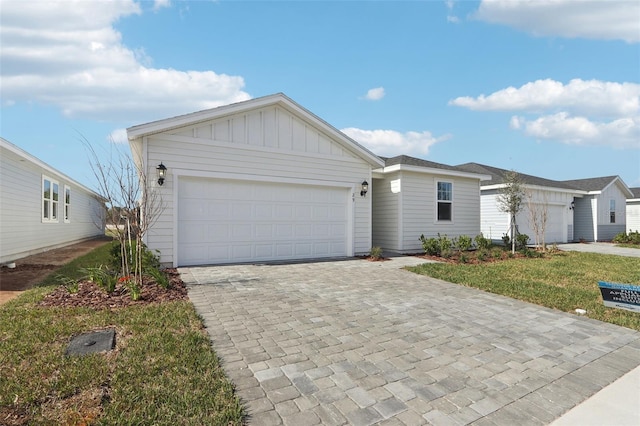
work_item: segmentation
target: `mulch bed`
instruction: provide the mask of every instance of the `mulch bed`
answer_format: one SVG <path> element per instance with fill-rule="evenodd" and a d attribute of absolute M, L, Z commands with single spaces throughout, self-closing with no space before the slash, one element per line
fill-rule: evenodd
<path fill-rule="evenodd" d="M 115 289 L 111 294 L 107 293 L 92 281 L 80 281 L 77 293 L 70 293 L 66 287 L 60 286 L 42 300 L 39 305 L 47 307 L 89 307 L 95 309 L 114 309 L 132 306 L 183 300 L 187 299 L 187 290 L 185 285 L 176 269 L 165 269 L 171 284 L 166 289 L 158 285 L 152 280 L 144 280 L 140 300 L 133 301 L 127 289 L 121 284 L 117 284 Z"/>

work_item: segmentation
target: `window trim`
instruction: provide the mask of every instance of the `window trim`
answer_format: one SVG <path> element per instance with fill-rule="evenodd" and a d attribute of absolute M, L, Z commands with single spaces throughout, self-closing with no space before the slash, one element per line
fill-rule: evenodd
<path fill-rule="evenodd" d="M 615 199 L 610 199 L 609 208 L 609 223 L 611 224 L 615 224 L 616 222 L 616 206 Z"/>
<path fill-rule="evenodd" d="M 454 184 L 452 181 L 442 180 L 435 179 L 435 207 L 434 222 L 442 224 L 454 224 Z M 450 186 L 450 200 L 439 200 L 439 192 L 440 192 L 438 187 L 440 183 L 449 184 Z M 443 219 L 439 219 L 438 215 L 439 207 L 439 203 L 450 204 L 450 220 Z"/>
<path fill-rule="evenodd" d="M 64 223 L 70 223 L 69 210 L 70 212 L 71 202 L 71 190 L 70 186 L 65 184 L 64 186 L 63 195 L 63 217 Z M 67 190 L 69 194 L 69 198 L 67 201 Z"/>
<path fill-rule="evenodd" d="M 40 195 L 41 199 L 41 218 L 43 223 L 59 223 L 60 213 L 59 207 L 60 195 L 59 191 L 60 187 L 59 182 L 48 176 L 42 174 L 41 191 Z M 50 197 L 45 199 L 45 182 L 49 182 L 49 191 Z M 58 199 L 54 201 L 53 193 L 54 195 L 53 189 L 56 185 L 58 189 Z M 45 214 L 45 204 L 48 203 L 47 216 Z M 53 214 L 54 210 L 56 213 L 55 218 Z"/>

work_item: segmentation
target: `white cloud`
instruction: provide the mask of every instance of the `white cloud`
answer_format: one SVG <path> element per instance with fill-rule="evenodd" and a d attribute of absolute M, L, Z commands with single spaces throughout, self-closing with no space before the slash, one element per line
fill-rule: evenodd
<path fill-rule="evenodd" d="M 451 135 L 446 135 L 439 137 L 435 137 L 428 131 L 419 132 L 411 131 L 404 133 L 392 130 L 364 130 L 356 128 L 346 128 L 341 131 L 376 154 L 389 157 L 404 154 L 408 155 L 423 156 L 428 154 L 430 147 L 436 143 L 449 139 Z"/>
<path fill-rule="evenodd" d="M 107 138 L 108 141 L 112 143 L 119 144 L 123 144 L 128 143 L 128 139 L 126 129 L 122 128 L 119 128 L 112 131 Z"/>
<path fill-rule="evenodd" d="M 385 91 L 384 87 L 376 87 L 378 88 L 373 88 L 367 91 L 367 93 L 364 98 L 367 100 L 371 100 L 376 101 L 382 99 L 385 95 Z"/>
<path fill-rule="evenodd" d="M 519 88 L 509 87 L 493 93 L 488 96 L 481 95 L 476 98 L 470 97 L 459 97 L 450 101 L 450 105 L 465 107 L 474 110 L 515 111 L 538 111 L 550 109 L 568 108 L 576 112 L 601 116 L 617 116 L 637 113 L 640 109 L 640 84 L 632 83 L 622 83 L 575 79 L 565 85 L 561 82 L 549 79 L 545 79 L 525 84 Z"/>
<path fill-rule="evenodd" d="M 0 55 L 1 67 L 0 84 L 4 105 L 23 102 L 32 102 L 59 107 L 66 116 L 96 118 L 107 121 L 120 119 L 135 122 L 160 118 L 249 99 L 249 95 L 243 91 L 244 81 L 242 77 L 219 74 L 212 71 L 186 71 L 150 67 L 151 61 L 142 48 L 131 50 L 122 43 L 122 35 L 112 27 L 117 20 L 142 13 L 140 5 L 132 0 L 121 0 L 93 2 L 68 0 L 52 2 L 3 1 L 0 30 L 3 45 Z"/>
<path fill-rule="evenodd" d="M 171 0 L 154 0 L 153 10 L 156 11 L 157 11 L 163 8 L 167 8 L 171 6 Z"/>
<path fill-rule="evenodd" d="M 518 88 L 510 87 L 493 93 L 488 96 L 483 95 L 476 97 L 461 97 L 451 100 L 448 104 L 480 111 L 517 111 L 539 116 L 533 117 L 513 116 L 510 123 L 511 128 L 522 131 L 527 135 L 541 139 L 556 140 L 562 143 L 592 145 L 597 144 L 627 148 L 640 148 L 640 84 L 632 83 L 621 83 L 574 79 L 567 84 L 547 79 L 528 83 Z"/>
<path fill-rule="evenodd" d="M 476 18 L 489 22 L 507 25 L 533 34 L 537 36 L 556 36 L 572 38 L 581 38 L 610 40 L 619 39 L 631 43 L 640 42 L 640 32 L 638 28 L 638 19 L 640 15 L 640 2 L 631 0 L 614 0 L 604 1 L 582 0 L 483 0 L 475 14 Z"/>
<path fill-rule="evenodd" d="M 448 11 L 447 20 L 447 22 L 454 23 L 459 23 L 460 19 L 456 16 L 452 14 L 455 4 L 456 3 L 452 0 L 445 0 L 445 4 Z"/>
<path fill-rule="evenodd" d="M 523 130 L 525 134 L 543 140 L 555 140 L 566 144 L 585 145 L 605 145 L 619 148 L 640 149 L 640 116 L 616 119 L 610 122 L 596 122 L 583 117 L 574 117 L 565 112 L 561 112 L 556 114 L 543 116 L 533 120 L 529 120 L 523 117 L 513 116 L 509 125 L 514 129 Z"/>

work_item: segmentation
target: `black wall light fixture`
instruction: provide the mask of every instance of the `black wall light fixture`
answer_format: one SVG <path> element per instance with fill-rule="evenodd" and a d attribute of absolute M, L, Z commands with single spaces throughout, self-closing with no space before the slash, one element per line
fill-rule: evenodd
<path fill-rule="evenodd" d="M 570 204 L 569 210 L 574 210 L 575 206 L 575 202 L 573 200 Z"/>
<path fill-rule="evenodd" d="M 366 196 L 366 195 L 368 191 L 368 182 L 365 180 L 364 180 L 361 185 L 361 190 L 360 194 L 362 197 Z"/>
<path fill-rule="evenodd" d="M 163 185 L 165 178 L 167 169 L 166 166 L 164 166 L 162 162 L 156 167 L 158 178 L 158 183 L 161 187 Z"/>

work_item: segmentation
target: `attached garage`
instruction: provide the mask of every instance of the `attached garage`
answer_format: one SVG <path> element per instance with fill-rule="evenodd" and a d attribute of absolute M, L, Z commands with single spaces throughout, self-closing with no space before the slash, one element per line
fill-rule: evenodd
<path fill-rule="evenodd" d="M 178 226 L 178 265 L 190 265 L 281 260 L 347 256 L 351 226 L 349 206 L 350 188 L 199 178 L 186 178 L 179 179 Z"/>
<path fill-rule="evenodd" d="M 372 182 L 372 170 L 383 166 L 382 160 L 330 125 L 282 94 L 252 100 L 133 127 L 127 130 L 134 161 L 151 177 L 161 162 L 168 170 L 162 186 L 151 181 L 151 189 L 161 199 L 162 210 L 145 237 L 149 249 L 160 251 L 161 263 L 174 266 L 258 262 L 350 256 L 368 253 L 371 247 L 371 197 L 360 194 L 362 181 Z"/>

